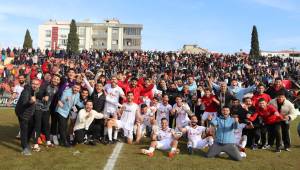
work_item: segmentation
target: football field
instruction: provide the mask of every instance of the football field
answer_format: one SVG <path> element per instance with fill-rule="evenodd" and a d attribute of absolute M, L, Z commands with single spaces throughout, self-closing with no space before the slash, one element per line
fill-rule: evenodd
<path fill-rule="evenodd" d="M 126 169 L 130 170 L 134 169 L 138 170 L 145 169 L 226 169 L 231 170 L 244 169 L 248 170 L 253 169 L 294 169 L 296 170 L 300 168 L 300 139 L 296 132 L 296 126 L 299 122 L 300 118 L 294 120 L 291 127 L 292 141 L 292 145 L 291 152 L 282 151 L 281 153 L 275 153 L 271 150 L 260 150 L 254 151 L 246 149 L 247 157 L 240 162 L 236 162 L 228 159 L 226 155 L 218 158 L 208 159 L 204 157 L 206 150 L 194 152 L 194 155 L 188 155 L 184 141 L 180 141 L 180 154 L 172 159 L 168 158 L 166 152 L 156 151 L 154 157 L 150 158 L 140 154 L 140 149 L 144 148 L 148 148 L 149 141 L 145 140 L 141 145 L 129 145 L 125 144 L 111 145 L 105 145 L 99 144 L 95 146 L 83 145 L 77 145 L 71 148 L 63 148 L 58 146 L 54 148 L 47 148 L 43 146 L 41 152 L 35 153 L 31 156 L 27 157 L 21 155 L 20 141 L 14 138 L 18 131 L 18 126 L 17 119 L 12 109 L 0 109 L 0 170 L 19 169 L 53 169 L 57 170 L 64 169 L 79 169 L 83 170 L 88 169 L 103 169 L 108 164 L 115 169 L 120 170 Z M 114 149 L 117 145 L 119 148 Z"/>

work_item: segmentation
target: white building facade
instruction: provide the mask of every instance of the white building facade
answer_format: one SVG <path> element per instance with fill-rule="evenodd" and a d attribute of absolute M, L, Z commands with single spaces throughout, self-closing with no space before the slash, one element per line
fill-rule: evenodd
<path fill-rule="evenodd" d="M 77 32 L 79 39 L 79 50 L 85 49 L 114 50 L 114 51 L 123 50 L 130 51 L 141 50 L 141 44 L 142 38 L 141 33 L 143 26 L 139 24 L 121 24 L 118 20 L 112 19 L 114 20 L 107 20 L 103 23 L 91 23 L 87 21 L 83 22 L 77 22 Z M 70 21 L 57 21 L 49 20 L 49 21 L 39 26 L 38 46 L 41 50 L 52 49 L 66 49 L 67 45 L 67 41 L 70 28 Z"/>
<path fill-rule="evenodd" d="M 261 56 L 270 57 L 276 57 L 287 58 L 291 57 L 300 58 L 300 51 L 288 50 L 284 50 L 280 51 L 261 51 Z"/>

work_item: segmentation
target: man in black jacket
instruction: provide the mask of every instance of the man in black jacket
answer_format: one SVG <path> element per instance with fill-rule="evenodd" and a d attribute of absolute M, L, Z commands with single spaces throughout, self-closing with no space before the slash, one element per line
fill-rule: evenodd
<path fill-rule="evenodd" d="M 176 102 L 175 100 L 176 98 L 176 97 L 180 95 L 180 93 L 176 87 L 176 84 L 175 83 L 171 83 L 170 88 L 167 89 L 165 93 L 163 93 L 164 96 L 164 94 L 168 95 L 169 99 L 169 102 L 172 107 Z M 170 114 L 169 117 L 169 126 L 172 127 L 173 125 L 173 121 L 174 123 L 175 118 L 174 116 Z"/>
<path fill-rule="evenodd" d="M 214 91 L 217 98 L 220 102 L 220 105 L 219 112 L 223 106 L 231 106 L 231 102 L 235 97 L 231 94 L 233 93 L 230 93 L 227 87 L 227 84 L 224 82 L 220 84 L 220 90 L 218 91 Z"/>
<path fill-rule="evenodd" d="M 49 148 L 53 146 L 50 140 L 50 126 L 49 122 L 50 114 L 49 108 L 51 104 L 52 100 L 58 89 L 60 81 L 60 76 L 56 74 L 52 76 L 51 81 L 50 83 L 44 80 L 37 93 L 36 92 L 36 97 L 37 101 L 36 102 L 36 106 L 34 114 L 34 119 L 35 125 L 34 130 L 35 128 L 34 140 L 34 144 L 33 151 L 40 151 L 40 148 L 38 144 L 38 140 L 42 131 L 45 135 L 47 140 L 46 144 Z"/>
<path fill-rule="evenodd" d="M 277 97 L 279 93 L 282 93 L 282 91 L 285 95 L 287 99 L 291 99 L 292 97 L 292 96 L 283 85 L 282 80 L 281 78 L 276 78 L 273 86 L 271 86 L 267 89 L 266 93 L 273 99 Z"/>
<path fill-rule="evenodd" d="M 253 128 L 251 129 L 247 129 L 248 133 L 247 135 L 248 139 L 247 141 L 247 145 L 251 147 L 252 150 L 254 150 L 258 149 L 258 143 L 260 139 L 261 135 L 261 133 L 260 129 L 262 125 L 261 124 L 259 118 L 256 118 L 253 122 L 252 120 Z M 247 97 L 243 98 L 243 108 L 248 112 L 247 114 L 247 118 L 248 118 L 253 114 L 257 111 L 256 110 L 255 106 L 254 106 L 251 98 L 250 97 Z"/>
<path fill-rule="evenodd" d="M 103 89 L 103 84 L 100 82 L 99 81 L 96 85 L 95 89 L 92 94 L 91 97 L 91 99 L 93 103 L 94 108 L 93 109 L 99 113 L 103 113 L 104 108 L 106 100 L 106 96 Z M 104 119 L 95 119 L 93 122 L 95 128 L 93 129 L 94 133 L 93 137 L 97 139 L 101 139 L 100 138 L 104 139 L 104 126 L 105 122 Z"/>
<path fill-rule="evenodd" d="M 34 122 L 33 121 L 33 115 L 35 110 L 36 96 L 35 96 L 40 86 L 40 81 L 37 79 L 33 79 L 35 80 L 32 80 L 31 86 L 26 86 L 22 92 L 15 109 L 16 113 L 18 117 L 21 133 L 21 145 L 23 150 L 22 153 L 23 154 L 28 156 L 31 155 L 29 144 L 30 137 L 32 133 L 33 129 Z"/>
<path fill-rule="evenodd" d="M 240 103 L 240 101 L 236 98 L 235 97 L 232 101 L 232 104 L 230 108 L 231 115 L 238 115 L 239 119 L 239 122 L 242 123 L 246 123 L 248 122 L 247 117 L 248 111 L 244 109 Z"/>

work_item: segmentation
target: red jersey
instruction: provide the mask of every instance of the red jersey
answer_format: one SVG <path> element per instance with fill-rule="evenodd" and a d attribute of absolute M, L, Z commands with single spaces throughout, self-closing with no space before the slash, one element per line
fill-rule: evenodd
<path fill-rule="evenodd" d="M 143 103 L 142 102 L 141 98 L 139 98 L 143 95 L 141 94 L 145 94 L 153 89 L 154 85 L 152 84 L 148 87 L 146 88 L 142 86 L 138 85 L 135 87 L 133 87 L 130 85 L 128 83 L 119 81 L 118 84 L 124 91 L 125 93 L 126 94 L 131 91 L 133 92 L 134 96 L 134 103 L 139 104 Z"/>
<path fill-rule="evenodd" d="M 250 121 L 254 121 L 257 117 L 258 116 L 262 117 L 262 118 L 264 122 L 264 123 L 268 125 L 273 124 L 282 120 L 283 120 L 283 115 L 279 114 L 279 116 L 277 116 L 276 117 L 275 112 L 278 112 L 276 108 L 275 107 L 271 105 L 266 105 L 268 106 L 264 109 L 257 107 L 256 112 L 257 113 L 252 114 L 250 118 L 249 119 Z"/>
<path fill-rule="evenodd" d="M 264 93 L 262 94 L 255 94 L 252 98 L 252 100 L 253 106 L 257 106 L 258 104 L 258 100 L 261 98 L 263 98 L 268 104 L 271 100 L 271 98 L 268 94 Z"/>
<path fill-rule="evenodd" d="M 218 108 L 217 104 L 212 100 L 217 98 L 213 95 L 208 96 L 210 97 L 204 96 L 202 97 L 201 100 L 205 107 L 205 112 L 217 112 L 217 108 Z"/>

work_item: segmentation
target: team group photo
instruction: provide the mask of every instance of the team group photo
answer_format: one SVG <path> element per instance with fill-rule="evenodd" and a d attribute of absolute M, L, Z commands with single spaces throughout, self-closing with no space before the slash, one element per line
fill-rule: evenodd
<path fill-rule="evenodd" d="M 10 2 L 2 2 L 0 8 L 0 53 L 0 169 L 154 169 L 298 169 L 300 165 L 300 65 L 299 13 L 300 5 L 296 0 L 279 1 L 264 0 L 200 1 L 191 0 L 185 1 L 119 1 L 36 1 L 24 2 L 18 0 Z"/>

